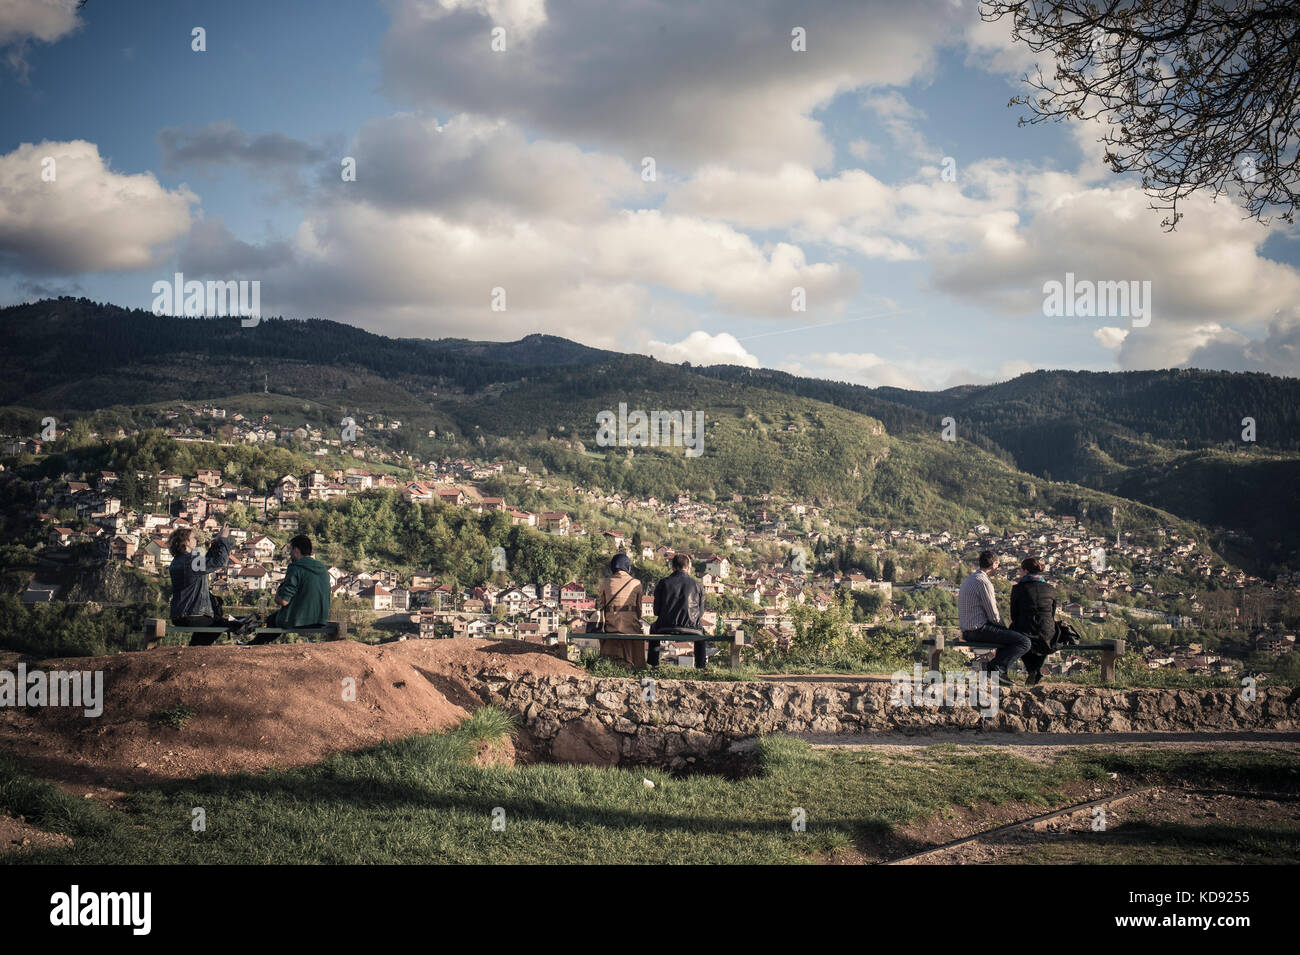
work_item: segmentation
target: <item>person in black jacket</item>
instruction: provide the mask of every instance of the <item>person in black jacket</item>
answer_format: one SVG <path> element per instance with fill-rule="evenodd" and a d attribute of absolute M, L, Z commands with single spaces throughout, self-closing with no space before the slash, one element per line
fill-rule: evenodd
<path fill-rule="evenodd" d="M 1032 647 L 1021 659 L 1029 674 L 1028 685 L 1036 684 L 1042 680 L 1041 666 L 1054 649 L 1056 600 L 1053 588 L 1045 581 L 1043 564 L 1035 557 L 1028 557 L 1020 563 L 1023 575 L 1012 588 L 1010 597 L 1011 625 L 1013 629 L 1030 637 Z"/>
<path fill-rule="evenodd" d="M 703 586 L 690 575 L 690 555 L 676 554 L 672 559 L 673 573 L 659 582 L 655 589 L 653 601 L 655 621 L 650 630 L 651 634 L 669 635 L 702 636 Z M 702 670 L 707 666 L 707 642 L 695 641 L 695 667 Z M 648 661 L 651 666 L 659 666 L 661 641 L 651 639 L 648 646 Z"/>
<path fill-rule="evenodd" d="M 228 539 L 229 526 L 224 524 L 204 554 L 197 546 L 193 529 L 180 527 L 170 535 L 168 546 L 173 558 L 169 570 L 172 587 L 169 615 L 175 626 L 225 626 L 228 630 L 245 629 L 252 618 L 230 619 L 225 616 L 221 599 L 209 591 L 208 574 L 226 567 L 230 554 Z M 191 646 L 211 645 L 220 634 L 210 633 L 191 634 Z"/>

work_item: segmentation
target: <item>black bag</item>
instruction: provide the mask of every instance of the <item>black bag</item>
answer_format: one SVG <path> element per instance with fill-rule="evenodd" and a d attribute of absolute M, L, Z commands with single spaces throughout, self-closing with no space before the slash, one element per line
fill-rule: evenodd
<path fill-rule="evenodd" d="M 1072 625 L 1058 619 L 1055 623 L 1055 631 L 1052 644 L 1054 650 L 1062 647 L 1080 644 L 1082 638 L 1078 631 Z"/>

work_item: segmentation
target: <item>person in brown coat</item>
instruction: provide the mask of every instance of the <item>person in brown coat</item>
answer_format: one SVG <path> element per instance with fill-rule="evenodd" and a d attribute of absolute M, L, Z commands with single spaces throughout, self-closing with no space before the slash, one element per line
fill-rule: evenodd
<path fill-rule="evenodd" d="M 601 583 L 598 605 L 604 622 L 604 632 L 623 634 L 643 634 L 641 610 L 643 591 L 642 585 L 632 574 L 631 561 L 626 553 L 620 552 L 610 560 L 611 575 Z M 600 653 L 634 668 L 643 668 L 646 664 L 646 642 L 637 640 L 602 640 L 600 642 Z"/>

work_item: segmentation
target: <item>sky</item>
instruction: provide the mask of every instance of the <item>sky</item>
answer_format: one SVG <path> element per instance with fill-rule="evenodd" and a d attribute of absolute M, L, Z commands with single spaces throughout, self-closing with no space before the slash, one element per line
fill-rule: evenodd
<path fill-rule="evenodd" d="M 1004 380 L 1038 368 L 1105 370 L 1194 367 L 1300 376 L 1300 238 L 1295 227 L 1249 220 L 1230 198 L 1192 197 L 1172 234 L 1136 180 L 1103 167 L 1097 123 L 1019 125 L 1024 108 L 1007 106 L 1036 61 L 1002 23 L 983 23 L 972 0 L 662 2 L 658 0 L 131 0 L 0 0 L 0 305 L 66 294 L 150 309 L 160 280 L 259 281 L 262 315 L 330 318 L 390 336 L 511 340 L 537 332 L 674 362 L 743 364 L 868 385 L 929 389 Z M 1104 301 L 1090 314 L 1048 314 L 1046 283 L 1068 281 L 1136 283 L 1128 311 Z"/>

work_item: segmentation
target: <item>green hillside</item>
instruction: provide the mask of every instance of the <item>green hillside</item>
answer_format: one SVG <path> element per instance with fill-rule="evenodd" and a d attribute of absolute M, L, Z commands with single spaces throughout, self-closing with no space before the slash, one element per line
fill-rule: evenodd
<path fill-rule="evenodd" d="M 0 330 L 6 338 L 0 373 L 0 426 L 12 433 L 33 433 L 44 414 L 67 420 L 89 413 L 97 427 L 158 427 L 177 402 L 214 402 L 253 418 L 269 413 L 278 425 L 334 427 L 345 412 L 402 419 L 400 432 L 367 432 L 367 438 L 420 457 L 459 455 L 510 457 L 591 488 L 664 497 L 683 491 L 711 498 L 771 492 L 828 508 L 845 521 L 906 523 L 962 531 L 979 522 L 1013 527 L 1031 507 L 1064 514 L 1119 512 L 1122 525 L 1131 529 L 1183 521 L 1232 528 L 1250 537 L 1231 540 L 1235 558 L 1258 567 L 1295 559 L 1298 523 L 1300 382 L 1266 376 L 1195 372 L 1086 373 L 1041 371 L 998 386 L 969 386 L 936 393 L 867 388 L 762 370 L 721 367 L 698 369 L 591 349 L 556 337 L 535 335 L 510 343 L 387 339 L 337 322 L 268 320 L 246 330 L 235 319 L 177 319 L 67 297 L 0 310 Z M 681 448 L 601 447 L 597 441 L 597 413 L 617 410 L 621 401 L 629 410 L 704 412 L 704 456 L 688 458 Z M 1256 412 L 1258 446 L 1233 443 L 1244 409 Z M 940 440 L 940 419 L 957 419 L 957 442 Z"/>

